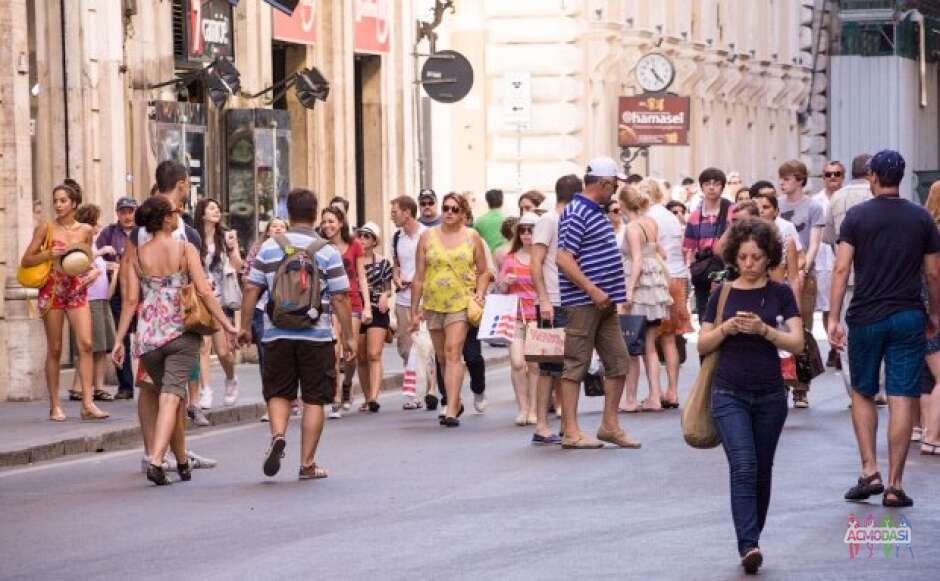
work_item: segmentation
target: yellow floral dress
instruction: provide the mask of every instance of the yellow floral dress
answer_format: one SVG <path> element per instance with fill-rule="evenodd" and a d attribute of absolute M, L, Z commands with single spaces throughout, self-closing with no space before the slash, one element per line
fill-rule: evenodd
<path fill-rule="evenodd" d="M 423 293 L 423 305 L 425 310 L 442 313 L 455 313 L 467 309 L 469 297 L 475 292 L 477 278 L 473 244 L 468 233 L 464 242 L 451 249 L 446 248 L 441 241 L 438 228 L 434 228 L 429 233 Z"/>

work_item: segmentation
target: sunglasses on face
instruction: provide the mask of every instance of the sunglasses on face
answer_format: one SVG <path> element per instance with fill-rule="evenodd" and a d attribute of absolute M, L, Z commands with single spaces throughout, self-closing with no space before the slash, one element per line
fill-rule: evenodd
<path fill-rule="evenodd" d="M 685 214 L 685 211 L 681 209 L 675 209 L 671 211 L 673 214 L 677 216 L 681 216 Z"/>
<path fill-rule="evenodd" d="M 608 213 L 617 214 L 619 215 L 621 212 L 620 208 L 612 208 L 608 210 Z"/>
<path fill-rule="evenodd" d="M 520 235 L 525 234 L 529 234 L 533 233 L 535 227 L 531 226 L 517 226 L 518 230 L 520 234 Z"/>
<path fill-rule="evenodd" d="M 446 205 L 445 204 L 442 208 L 442 212 L 444 213 L 448 213 L 459 214 L 460 210 L 458 206 Z"/>
<path fill-rule="evenodd" d="M 433 207 L 435 204 L 435 202 L 431 201 L 424 201 L 420 203 L 421 208 L 422 207 Z"/>
<path fill-rule="evenodd" d="M 840 171 L 835 171 L 833 172 L 824 172 L 824 176 L 825 178 L 842 177 L 843 173 Z"/>

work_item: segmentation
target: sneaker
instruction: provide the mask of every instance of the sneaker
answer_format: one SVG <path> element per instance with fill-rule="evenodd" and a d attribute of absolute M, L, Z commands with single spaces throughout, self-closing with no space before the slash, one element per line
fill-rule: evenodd
<path fill-rule="evenodd" d="M 114 395 L 114 400 L 132 400 L 134 396 L 133 390 L 118 390 Z"/>
<path fill-rule="evenodd" d="M 263 472 L 266 476 L 271 477 L 275 476 L 280 469 L 281 461 L 284 457 L 284 450 L 286 446 L 286 441 L 283 435 L 276 435 L 271 438 L 271 443 L 266 453 L 266 458 L 263 465 Z"/>
<path fill-rule="evenodd" d="M 759 548 L 755 547 L 747 552 L 741 559 L 741 565 L 747 575 L 756 575 L 763 562 L 763 558 Z"/>
<path fill-rule="evenodd" d="M 474 400 L 473 404 L 475 409 L 478 413 L 484 413 L 487 407 L 488 403 L 484 393 L 478 394 L 474 393 Z"/>
<path fill-rule="evenodd" d="M 216 467 L 218 463 L 217 460 L 201 456 L 188 449 L 187 455 L 191 469 L 211 469 Z"/>
<path fill-rule="evenodd" d="M 344 412 L 348 412 L 351 410 L 352 406 L 351 401 L 347 400 L 346 400 L 342 402 L 342 409 Z"/>
<path fill-rule="evenodd" d="M 238 383 L 238 378 L 233 378 L 233 379 L 225 381 L 225 389 L 223 402 L 225 406 L 234 406 L 239 396 Z"/>
<path fill-rule="evenodd" d="M 269 422 L 270 421 L 269 414 L 266 412 L 261 416 L 260 421 L 260 422 L 265 423 Z"/>
<path fill-rule="evenodd" d="M 532 444 L 541 446 L 548 445 L 554 446 L 562 444 L 562 438 L 555 434 L 551 434 L 547 436 L 542 436 L 538 434 L 533 434 L 532 439 Z"/>
<path fill-rule="evenodd" d="M 212 405 L 213 396 L 211 388 L 207 387 L 201 387 L 199 393 L 199 407 L 204 410 L 208 410 L 211 409 Z"/>
<path fill-rule="evenodd" d="M 328 413 L 328 419 L 340 419 L 343 417 L 342 413 L 342 409 L 340 404 L 333 404 L 330 409 Z"/>
<path fill-rule="evenodd" d="M 210 421 L 199 407 L 195 406 L 187 406 L 187 414 L 195 426 L 203 427 L 211 425 Z"/>
<path fill-rule="evenodd" d="M 799 391 L 793 390 L 793 404 L 794 408 L 805 409 L 809 407 L 809 401 L 808 403 L 807 393 L 804 391 Z"/>

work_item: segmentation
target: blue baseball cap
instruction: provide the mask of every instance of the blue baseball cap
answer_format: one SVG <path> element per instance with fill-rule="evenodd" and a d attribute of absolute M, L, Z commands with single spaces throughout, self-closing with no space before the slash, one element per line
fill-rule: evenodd
<path fill-rule="evenodd" d="M 896 151 L 887 149 L 877 152 L 871 159 L 868 164 L 872 172 L 878 177 L 880 182 L 887 184 L 896 184 L 900 183 L 904 175 L 906 163 L 901 154 Z"/>

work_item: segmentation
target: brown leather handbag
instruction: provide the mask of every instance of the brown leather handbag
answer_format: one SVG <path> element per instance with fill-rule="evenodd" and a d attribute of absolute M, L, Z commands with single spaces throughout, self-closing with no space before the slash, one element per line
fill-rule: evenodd
<path fill-rule="evenodd" d="M 181 306 L 183 313 L 184 327 L 187 332 L 195 333 L 201 335 L 213 335 L 219 330 L 219 326 L 196 289 L 192 281 L 182 287 L 180 298 Z"/>

